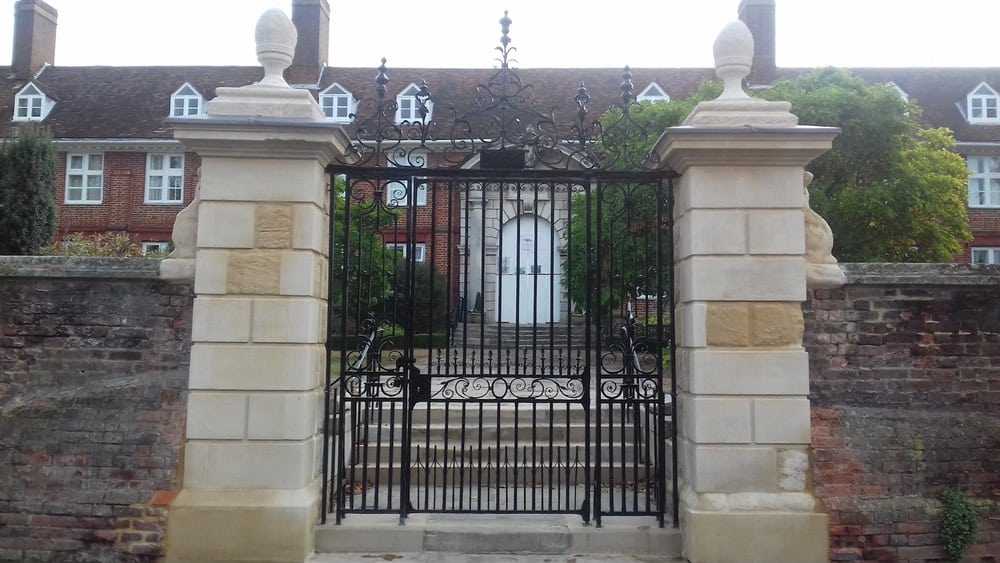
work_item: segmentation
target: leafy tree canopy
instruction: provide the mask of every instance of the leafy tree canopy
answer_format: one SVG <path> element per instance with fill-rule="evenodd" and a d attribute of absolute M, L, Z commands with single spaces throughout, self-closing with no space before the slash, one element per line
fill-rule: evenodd
<path fill-rule="evenodd" d="M 914 102 L 904 102 L 892 87 L 868 83 L 844 70 L 828 68 L 813 71 L 791 80 L 778 82 L 760 95 L 767 99 L 789 101 L 801 124 L 839 127 L 841 131 L 831 151 L 819 157 L 807 167 L 816 176 L 810 188 L 813 208 L 828 220 L 834 233 L 834 254 L 842 261 L 931 262 L 951 261 L 970 237 L 965 203 L 968 173 L 963 158 L 954 152 L 954 139 L 947 129 L 924 129 L 920 123 L 920 107 Z"/>
<path fill-rule="evenodd" d="M 835 241 L 834 254 L 842 261 L 931 262 L 951 261 L 962 249 L 962 245 L 971 239 L 965 205 L 968 173 L 962 157 L 954 152 L 954 139 L 947 129 L 924 129 L 920 122 L 920 109 L 916 102 L 905 102 L 892 87 L 868 83 L 844 70 L 825 67 L 781 82 L 755 94 L 765 99 L 789 101 L 801 124 L 838 127 L 841 131 L 831 150 L 806 166 L 815 176 L 810 188 L 812 207 L 830 222 Z M 664 128 L 680 125 L 699 102 L 714 99 L 722 91 L 719 82 L 708 82 L 689 98 L 667 102 L 637 104 L 630 116 L 648 127 L 646 138 L 650 149 Z M 585 206 L 576 205 L 571 233 L 585 233 Z M 585 286 L 581 274 L 570 273 L 566 281 L 572 296 L 575 285 Z M 620 112 L 611 111 L 601 121 L 607 130 L 621 118 Z M 638 271 L 614 274 L 629 279 L 640 279 L 644 274 Z M 639 169 L 640 162 L 622 161 L 618 168 Z M 617 297 L 601 296 L 601 303 L 611 303 Z M 612 236 L 612 240 L 625 236 L 623 231 Z"/>

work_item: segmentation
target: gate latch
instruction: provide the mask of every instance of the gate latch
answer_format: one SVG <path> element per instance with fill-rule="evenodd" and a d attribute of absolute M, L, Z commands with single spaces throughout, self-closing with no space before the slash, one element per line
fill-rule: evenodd
<path fill-rule="evenodd" d="M 420 371 L 415 365 L 415 360 L 411 358 L 403 358 L 399 360 L 404 373 L 404 380 L 409 389 L 409 401 L 411 406 L 419 402 L 424 402 L 429 401 L 431 396 L 430 377 L 426 376 L 422 376 Z"/>

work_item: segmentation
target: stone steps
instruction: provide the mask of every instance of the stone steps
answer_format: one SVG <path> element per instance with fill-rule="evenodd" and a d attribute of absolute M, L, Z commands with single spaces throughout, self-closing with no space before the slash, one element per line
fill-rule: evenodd
<path fill-rule="evenodd" d="M 662 529 L 654 518 L 646 516 L 624 517 L 604 517 L 600 529 L 592 522 L 586 525 L 577 515 L 472 514 L 411 514 L 402 524 L 396 514 L 349 514 L 340 525 L 329 523 L 318 527 L 316 531 L 316 553 L 323 554 L 374 552 L 379 554 L 424 553 L 429 561 L 441 561 L 446 553 L 460 553 L 467 560 L 473 554 L 493 554 L 499 560 L 508 560 L 511 555 L 542 555 L 553 556 L 575 554 L 612 555 L 650 562 L 681 561 L 681 532 L 668 523 Z"/>

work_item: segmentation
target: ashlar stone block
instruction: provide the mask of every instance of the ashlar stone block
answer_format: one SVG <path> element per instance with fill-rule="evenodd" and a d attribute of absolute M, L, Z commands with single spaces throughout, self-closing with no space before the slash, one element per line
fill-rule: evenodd
<path fill-rule="evenodd" d="M 227 293 L 228 263 L 229 250 L 202 249 L 197 252 L 196 259 L 195 282 L 194 289 L 197 295 L 214 294 L 221 295 Z"/>
<path fill-rule="evenodd" d="M 811 439 L 810 404 L 808 398 L 804 396 L 797 398 L 758 398 L 753 400 L 754 442 L 760 444 L 809 444 Z"/>
<path fill-rule="evenodd" d="M 694 394 L 721 395 L 780 395 L 806 396 L 809 391 L 808 366 L 808 354 L 802 349 L 730 350 L 680 348 L 678 352 L 681 356 L 681 363 L 687 367 L 687 374 L 681 379 L 686 390 Z"/>
<path fill-rule="evenodd" d="M 197 240 L 199 248 L 253 248 L 255 243 L 254 225 L 255 221 L 255 205 L 247 203 L 225 203 L 205 201 L 203 196 L 203 200 L 199 207 L 199 215 Z"/>
<path fill-rule="evenodd" d="M 680 183 L 680 192 L 677 203 L 682 205 L 681 209 L 796 209 L 801 210 L 805 204 L 801 167 L 789 166 L 700 166 L 687 169 Z"/>
<path fill-rule="evenodd" d="M 192 318 L 192 342 L 248 342 L 251 335 L 251 315 L 253 302 L 250 298 L 230 297 L 199 296 L 194 300 Z"/>
<path fill-rule="evenodd" d="M 189 394 L 186 432 L 188 439 L 227 439 L 240 440 L 246 438 L 247 402 L 247 397 L 246 393 L 230 392 L 209 392 L 196 390 Z"/>
<path fill-rule="evenodd" d="M 298 204 L 293 206 L 292 248 L 303 250 L 311 250 L 324 255 L 328 254 L 328 213 L 321 207 L 311 204 Z"/>
<path fill-rule="evenodd" d="M 193 389 L 287 391 L 306 391 L 318 388 L 323 380 L 322 372 L 325 361 L 325 350 L 321 344 L 223 344 L 195 342 L 192 347 L 189 387 Z"/>
<path fill-rule="evenodd" d="M 679 302 L 695 301 L 804 301 L 806 296 L 804 256 L 758 257 L 742 256 L 738 257 L 692 256 L 679 262 Z"/>
<path fill-rule="evenodd" d="M 290 248 L 292 243 L 292 236 L 294 211 L 292 206 L 287 204 L 261 204 L 256 207 L 256 248 L 274 248 L 281 249 Z"/>
<path fill-rule="evenodd" d="M 684 402 L 683 415 L 683 426 L 686 436 L 691 440 L 701 444 L 722 443 L 746 444 L 751 442 L 753 430 L 752 400 L 742 398 L 692 397 L 688 396 Z"/>
<path fill-rule="evenodd" d="M 260 298 L 254 301 L 252 339 L 258 343 L 320 343 L 324 341 L 325 307 L 319 299 L 286 297 L 278 299 Z"/>
<path fill-rule="evenodd" d="M 215 156 L 203 160 L 202 171 L 201 197 L 203 202 L 211 201 L 306 202 L 319 206 L 324 205 L 327 184 L 325 171 L 318 161 L 312 163 L 299 159 L 262 158 L 256 154 L 246 157 L 231 157 Z"/>
<path fill-rule="evenodd" d="M 227 441 L 191 440 L 186 444 L 184 485 L 186 489 L 299 489 L 311 484 L 315 478 L 314 463 L 317 440 L 311 439 L 299 441 Z"/>
<path fill-rule="evenodd" d="M 755 255 L 767 254 L 786 255 L 794 255 L 805 254 L 805 221 L 803 209 L 785 209 L 783 210 L 754 210 L 747 213 L 748 253 Z"/>
<path fill-rule="evenodd" d="M 705 324 L 706 337 L 708 346 L 735 347 L 744 347 L 749 345 L 751 340 L 750 321 L 750 304 L 743 302 L 713 302 L 707 304 L 707 312 Z"/>
<path fill-rule="evenodd" d="M 254 393 L 249 395 L 248 420 L 247 430 L 249 439 L 258 440 L 304 440 L 314 435 L 317 431 L 317 409 L 322 392 L 316 391 L 303 393 Z"/>
<path fill-rule="evenodd" d="M 280 251 L 273 250 L 256 249 L 252 251 L 232 251 L 228 257 L 227 293 L 237 295 L 275 295 L 279 294 L 282 255 Z"/>
<path fill-rule="evenodd" d="M 723 446 L 711 445 L 694 445 L 688 449 L 690 457 L 687 478 L 694 491 L 699 493 L 770 492 L 777 491 L 777 453 L 774 448 L 742 445 Z"/>
<path fill-rule="evenodd" d="M 804 331 L 804 321 L 801 304 L 796 302 L 790 303 L 755 303 L 750 306 L 750 346 L 802 346 Z"/>
<path fill-rule="evenodd" d="M 279 293 L 284 296 L 320 297 L 325 289 L 322 284 L 323 276 L 322 257 L 314 252 L 310 251 L 286 251 L 281 253 L 279 272 L 280 272 L 280 282 Z"/>
<path fill-rule="evenodd" d="M 743 255 L 747 253 L 747 213 L 742 210 L 710 210 L 692 209 L 678 220 L 675 230 L 677 238 L 677 259 L 684 258 L 693 255 Z"/>

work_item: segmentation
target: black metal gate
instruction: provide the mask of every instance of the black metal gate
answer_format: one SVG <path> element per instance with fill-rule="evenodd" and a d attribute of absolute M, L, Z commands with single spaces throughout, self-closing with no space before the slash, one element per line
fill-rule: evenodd
<path fill-rule="evenodd" d="M 423 119 L 393 125 L 394 102 L 385 100 L 386 68 L 380 68 L 373 116 L 356 127 L 350 158 L 330 166 L 331 202 L 326 436 L 324 449 L 323 520 L 332 511 L 338 523 L 349 513 L 392 513 L 404 518 L 413 512 L 573 513 L 588 521 L 610 515 L 654 515 L 662 525 L 669 511 L 676 526 L 676 509 L 672 279 L 672 173 L 660 171 L 611 171 L 609 163 L 623 164 L 605 137 L 580 136 L 567 142 L 511 131 L 510 125 L 536 124 L 532 130 L 560 129 L 551 116 L 517 106 L 525 88 L 506 62 L 507 41 L 502 41 L 504 57 L 496 76 L 476 90 L 490 104 L 477 104 L 477 119 L 455 118 L 465 132 L 474 123 L 492 124 L 489 133 L 456 140 L 452 122 L 447 139 L 434 137 L 435 123 Z M 603 131 L 648 133 L 631 121 L 631 87 L 626 68 L 620 112 Z M 582 83 L 575 99 L 581 131 L 586 117 L 587 93 Z M 425 84 L 417 97 L 421 117 L 431 97 Z"/>

